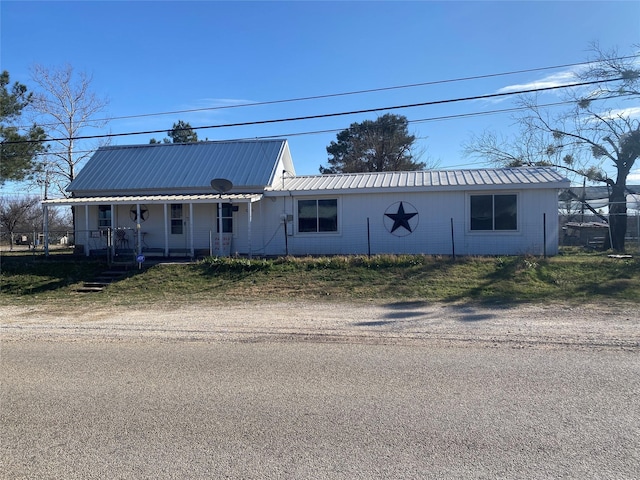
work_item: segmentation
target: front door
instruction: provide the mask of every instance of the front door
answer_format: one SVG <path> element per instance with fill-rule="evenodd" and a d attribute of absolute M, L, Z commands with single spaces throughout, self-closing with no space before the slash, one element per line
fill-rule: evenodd
<path fill-rule="evenodd" d="M 229 256 L 231 251 L 231 245 L 233 233 L 233 205 L 230 203 L 223 203 L 221 204 L 216 204 L 215 225 L 216 234 L 214 239 L 213 254 L 219 256 Z"/>

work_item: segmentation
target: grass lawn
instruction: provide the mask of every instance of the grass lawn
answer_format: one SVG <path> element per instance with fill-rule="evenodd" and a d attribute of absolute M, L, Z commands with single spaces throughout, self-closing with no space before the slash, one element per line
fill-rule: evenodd
<path fill-rule="evenodd" d="M 546 259 L 535 257 L 465 257 L 454 260 L 448 257 L 426 256 L 344 256 L 315 258 L 245 259 L 209 258 L 193 263 L 153 265 L 139 270 L 132 268 L 126 277 L 110 285 L 100 293 L 75 294 L 77 288 L 109 267 L 102 262 L 60 253 L 49 257 L 24 253 L 3 253 L 0 259 L 0 305 L 25 304 L 36 302 L 66 302 L 77 305 L 106 304 L 120 305 L 149 304 L 166 301 L 177 302 L 241 301 L 251 299 L 279 300 L 288 299 L 319 299 L 337 301 L 357 301 L 420 300 L 438 302 L 469 301 L 488 304 L 561 301 L 566 302 L 594 302 L 609 301 L 640 302 L 640 260 L 636 258 L 613 259 L 602 253 L 584 253 L 574 251 Z"/>

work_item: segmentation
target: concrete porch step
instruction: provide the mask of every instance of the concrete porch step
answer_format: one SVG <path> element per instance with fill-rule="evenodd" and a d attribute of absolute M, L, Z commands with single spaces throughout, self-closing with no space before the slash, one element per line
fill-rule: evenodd
<path fill-rule="evenodd" d="M 89 286 L 85 285 L 75 290 L 75 293 L 95 293 L 102 292 L 104 288 L 104 286 Z"/>
<path fill-rule="evenodd" d="M 105 287 L 114 282 L 121 279 L 127 275 L 129 269 L 127 264 L 126 268 L 112 268 L 101 273 L 93 279 L 89 281 L 83 282 L 83 285 L 75 290 L 76 293 L 95 293 L 103 291 Z"/>

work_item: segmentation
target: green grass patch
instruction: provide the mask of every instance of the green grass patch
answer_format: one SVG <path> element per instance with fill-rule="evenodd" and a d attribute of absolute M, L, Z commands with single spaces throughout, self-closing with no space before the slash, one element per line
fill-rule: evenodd
<path fill-rule="evenodd" d="M 3 253 L 0 259 L 0 302 L 5 303 L 18 298 L 28 301 L 39 295 L 58 297 L 67 295 L 71 289 L 80 285 L 86 280 L 95 276 L 100 272 L 105 270 L 107 266 L 104 262 L 80 259 L 70 255 L 53 255 L 48 257 L 26 253 L 20 254 L 9 254 Z"/>
<path fill-rule="evenodd" d="M 569 254 L 546 259 L 533 257 L 465 257 L 454 260 L 448 257 L 413 255 L 350 256 L 259 259 L 208 258 L 198 262 L 181 264 L 160 264 L 140 270 L 132 269 L 131 275 L 110 285 L 100 294 L 72 295 L 78 286 L 106 269 L 106 264 L 75 258 L 2 257 L 2 271 L 0 277 L 0 304 L 32 302 L 36 297 L 40 301 L 91 302 L 127 305 L 159 303 L 164 301 L 186 302 L 307 299 L 324 299 L 338 301 L 396 301 L 419 300 L 437 302 L 469 301 L 490 304 L 527 303 L 558 301 L 568 302 L 609 301 L 640 302 L 640 262 L 637 258 L 613 259 L 601 254 Z"/>

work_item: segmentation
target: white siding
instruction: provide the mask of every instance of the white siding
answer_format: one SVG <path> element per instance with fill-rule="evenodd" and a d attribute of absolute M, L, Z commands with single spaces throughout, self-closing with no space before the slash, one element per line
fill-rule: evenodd
<path fill-rule="evenodd" d="M 547 225 L 546 236 L 547 240 L 546 253 L 550 255 L 556 254 L 558 249 L 557 193 L 555 189 L 518 190 L 514 189 L 506 192 L 518 194 L 518 230 L 504 232 L 494 231 L 486 232 L 470 231 L 469 195 L 476 192 L 458 191 L 419 193 L 393 193 L 280 197 L 275 200 L 264 199 L 259 207 L 262 221 L 256 222 L 255 237 L 256 254 L 285 255 L 285 242 L 284 227 L 281 218 L 283 214 L 294 215 L 288 229 L 294 228 L 293 234 L 288 236 L 288 253 L 293 255 L 350 254 L 364 254 L 368 253 L 367 230 L 367 218 L 369 223 L 371 254 L 453 254 L 451 224 L 453 220 L 455 253 L 461 255 L 497 255 L 530 254 L 540 255 L 544 253 L 543 218 L 545 213 Z M 300 234 L 296 232 L 296 201 L 301 198 L 338 198 L 339 225 L 337 233 Z M 397 236 L 390 233 L 384 224 L 385 212 L 391 205 L 401 201 L 412 206 L 418 211 L 417 224 L 412 233 L 402 236 Z"/>

